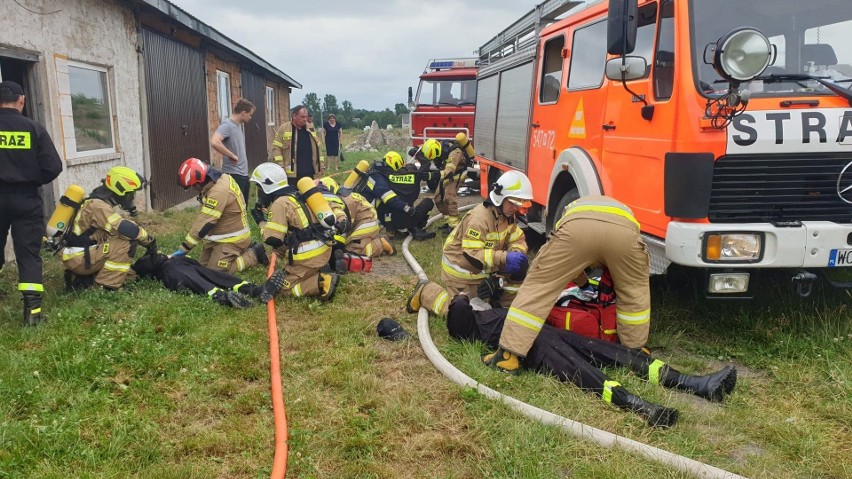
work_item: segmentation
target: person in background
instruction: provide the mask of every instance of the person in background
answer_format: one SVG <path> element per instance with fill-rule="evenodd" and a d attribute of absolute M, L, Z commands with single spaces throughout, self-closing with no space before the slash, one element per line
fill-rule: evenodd
<path fill-rule="evenodd" d="M 651 310 L 649 278 L 650 274 L 650 257 L 645 244 L 641 237 L 639 224 L 629 207 L 612 198 L 604 196 L 586 196 L 572 202 L 565 209 L 550 238 L 540 250 L 508 311 L 499 340 L 499 347 L 496 352 L 486 355 L 482 360 L 488 365 L 509 372 L 514 372 L 520 367 L 521 359 L 526 357 L 556 300 L 569 282 L 581 276 L 588 266 L 606 266 L 611 275 L 617 300 L 616 307 L 618 337 L 626 348 L 641 350 L 648 339 Z"/>
<path fill-rule="evenodd" d="M 211 141 L 211 147 L 223 156 L 221 171 L 231 176 L 239 186 L 243 194 L 244 202 L 248 203 L 249 186 L 248 171 L 248 161 L 243 126 L 250 121 L 255 111 L 254 104 L 241 97 L 236 103 L 230 116 L 224 119 L 213 135 Z"/>
<path fill-rule="evenodd" d="M 342 136 L 342 126 L 337 122 L 335 114 L 329 114 L 328 119 L 323 125 L 324 139 L 326 150 L 327 168 L 329 172 L 339 172 L 339 153 Z"/>
<path fill-rule="evenodd" d="M 517 171 L 510 171 L 502 174 L 496 181 L 488 199 L 470 211 L 450 233 L 443 246 L 441 279 L 444 286 L 423 280 L 417 284 L 406 305 L 407 312 L 413 313 L 422 307 L 437 315 L 446 316 L 450 298 L 459 293 L 466 293 L 476 297 L 480 289 L 487 290 L 482 296 L 488 296 L 492 302 L 506 306 L 510 304 L 526 271 L 528 263 L 526 239 L 523 230 L 518 226 L 515 214 L 519 208 L 528 207 L 533 195 L 532 185 L 525 175 Z"/>
<path fill-rule="evenodd" d="M 243 194 L 235 179 L 229 175 L 221 172 L 196 158 L 190 158 L 183 162 L 178 172 L 180 185 L 187 189 L 193 186 L 199 193 L 198 198 L 202 207 L 180 247 L 171 256 L 185 255 L 203 240 L 204 244 L 199 260 L 200 264 L 211 269 L 233 273 L 242 271 L 257 264 L 268 265 L 268 258 L 262 244 L 252 244 Z"/>
<path fill-rule="evenodd" d="M 271 154 L 273 162 L 283 167 L 287 175 L 289 184 L 295 187 L 298 179 L 305 176 L 313 178 L 324 176 L 325 171 L 324 160 L 316 132 L 308 128 L 309 113 L 305 105 L 298 105 L 291 110 L 291 120 L 283 124 L 276 133 L 272 143 Z"/>
<path fill-rule="evenodd" d="M 22 115 L 25 103 L 25 95 L 20 85 L 11 81 L 0 82 L 0 271 L 6 263 L 5 246 L 10 228 L 18 269 L 18 289 L 21 293 L 24 304 L 23 319 L 25 325 L 34 326 L 40 322 L 43 290 L 42 275 L 41 242 L 45 232 L 43 201 L 39 190 L 40 186 L 51 183 L 63 169 L 62 161 L 47 131 L 39 124 Z"/>

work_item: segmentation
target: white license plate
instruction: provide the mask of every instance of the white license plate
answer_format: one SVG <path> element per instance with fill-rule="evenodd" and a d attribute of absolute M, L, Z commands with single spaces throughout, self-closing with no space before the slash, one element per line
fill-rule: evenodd
<path fill-rule="evenodd" d="M 828 265 L 829 267 L 833 267 L 852 266 L 852 249 L 833 249 L 830 253 Z"/>

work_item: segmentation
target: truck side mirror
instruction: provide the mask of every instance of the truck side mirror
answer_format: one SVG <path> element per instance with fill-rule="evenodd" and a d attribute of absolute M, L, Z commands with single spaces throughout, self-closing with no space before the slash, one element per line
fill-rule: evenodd
<path fill-rule="evenodd" d="M 647 69 L 647 62 L 643 57 L 635 56 L 624 56 L 622 65 L 622 58 L 614 58 L 607 61 L 605 69 L 606 76 L 609 80 L 622 81 L 630 81 L 644 77 Z M 622 77 L 622 71 L 624 74 Z"/>
<path fill-rule="evenodd" d="M 408 87 L 408 101 L 409 109 L 413 108 L 413 92 L 412 87 Z"/>
<path fill-rule="evenodd" d="M 626 55 L 634 52 L 638 27 L 638 0 L 609 0 L 609 6 L 607 28 L 607 50 L 609 54 L 616 55 Z"/>

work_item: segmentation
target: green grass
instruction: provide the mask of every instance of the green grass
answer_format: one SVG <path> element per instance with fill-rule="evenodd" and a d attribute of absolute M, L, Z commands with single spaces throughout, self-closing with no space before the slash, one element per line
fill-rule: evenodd
<path fill-rule="evenodd" d="M 222 478 L 270 477 L 273 446 L 273 423 L 269 393 L 268 352 L 265 307 L 236 311 L 215 305 L 205 297 L 171 293 L 152 281 L 137 282 L 116 293 L 95 291 L 73 294 L 62 292 L 59 260 L 45 256 L 47 322 L 36 328 L 22 328 L 14 267 L 0 271 L 0 478 Z M 375 326 L 382 317 L 394 317 L 415 334 L 415 315 L 405 315 L 403 305 L 416 278 L 395 258 L 377 258 L 372 274 L 344 276 L 334 303 L 288 299 L 277 300 L 284 394 L 290 430 L 288 477 L 303 478 L 655 477 L 678 478 L 688 476 L 627 452 L 600 447 L 521 417 L 501 404 L 450 383 L 428 362 L 417 341 L 393 343 L 376 338 Z M 491 387 L 561 415 L 751 477 L 802 478 L 852 477 L 849 453 L 852 448 L 852 297 L 846 292 L 818 289 L 808 301 L 795 297 L 786 278 L 770 279 L 759 298 L 748 302 L 708 302 L 671 283 L 654 278 L 651 345 L 659 356 L 688 373 L 703 373 L 733 361 L 741 371 L 736 392 L 722 406 L 651 385 L 622 369 L 607 372 L 643 398 L 680 409 L 681 421 L 669 431 L 649 430 L 637 416 L 610 408 L 595 397 L 547 376 L 525 373 L 513 378 L 480 366 L 483 345 L 450 341 L 440 318 L 431 319 L 432 336 L 442 353 L 465 373 Z M 142 215 L 140 222 L 153 231 L 165 251 L 177 246 L 195 210 Z M 440 237 L 411 247 L 430 277 L 438 278 Z M 245 276 L 259 281 L 265 273 L 259 267 Z"/>

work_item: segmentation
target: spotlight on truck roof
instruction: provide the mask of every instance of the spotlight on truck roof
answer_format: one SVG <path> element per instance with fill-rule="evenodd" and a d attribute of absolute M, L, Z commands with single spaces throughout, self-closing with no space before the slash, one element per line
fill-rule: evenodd
<path fill-rule="evenodd" d="M 773 48 L 766 36 L 756 29 L 749 27 L 744 27 L 735 29 L 723 36 L 714 44 L 708 44 L 705 54 L 708 50 L 713 52 L 712 65 L 720 76 L 731 82 L 747 82 L 759 75 L 770 65 L 773 59 Z"/>

